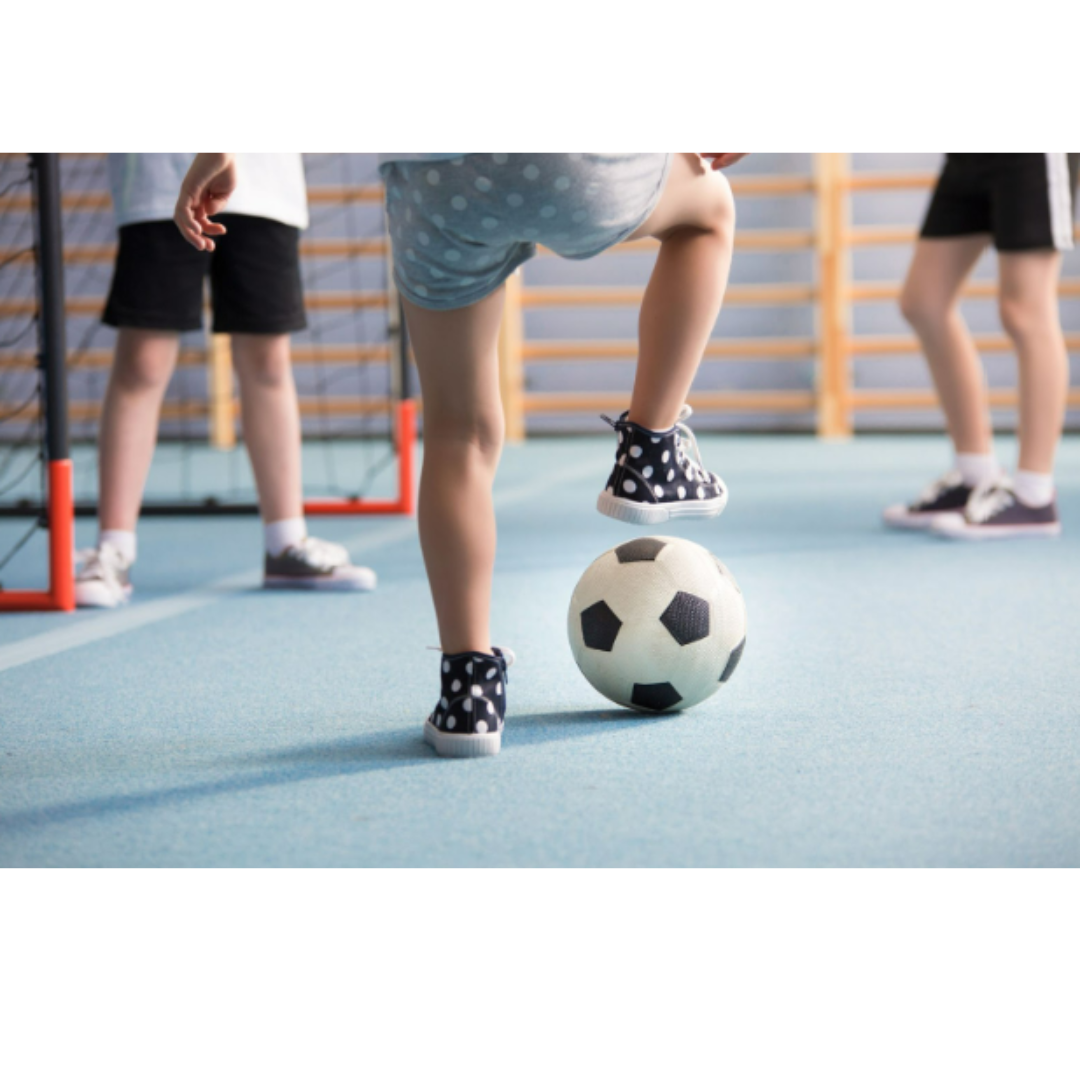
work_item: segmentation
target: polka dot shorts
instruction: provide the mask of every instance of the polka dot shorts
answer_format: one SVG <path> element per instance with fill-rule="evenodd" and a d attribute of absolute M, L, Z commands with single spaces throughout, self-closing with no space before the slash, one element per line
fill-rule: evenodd
<path fill-rule="evenodd" d="M 658 201 L 666 181 L 672 154 L 469 154 L 448 160 L 425 162 L 388 161 L 382 165 L 397 284 L 403 295 L 418 306 L 439 310 L 462 308 L 490 294 L 520 265 L 534 255 L 539 242 L 565 258 L 587 259 L 627 238 L 644 222 Z"/>

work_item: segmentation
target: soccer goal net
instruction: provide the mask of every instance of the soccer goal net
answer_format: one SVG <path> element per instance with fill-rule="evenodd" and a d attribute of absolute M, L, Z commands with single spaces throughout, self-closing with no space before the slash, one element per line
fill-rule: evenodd
<path fill-rule="evenodd" d="M 113 273 L 117 233 L 109 191 L 107 154 L 38 155 L 8 154 L 0 157 L 0 557 L 20 581 L 36 546 L 34 535 L 49 518 L 47 434 L 66 423 L 70 438 L 75 513 L 94 515 L 98 499 L 97 438 L 102 404 L 114 355 L 117 332 L 100 321 Z M 389 270 L 389 249 L 375 154 L 304 154 L 311 222 L 300 241 L 308 327 L 292 336 L 292 361 L 301 417 L 305 500 L 307 513 L 412 513 L 415 416 L 403 321 Z M 143 514 L 255 512 L 257 505 L 252 469 L 243 448 L 243 423 L 232 366 L 230 337 L 211 333 L 208 307 L 202 332 L 181 334 L 179 361 L 161 408 L 159 439 L 144 498 Z M 53 382 L 63 414 L 50 421 L 46 393 L 50 382 L 42 366 L 41 161 L 47 161 L 54 177 L 58 266 L 66 296 L 56 314 L 58 330 L 67 334 Z"/>

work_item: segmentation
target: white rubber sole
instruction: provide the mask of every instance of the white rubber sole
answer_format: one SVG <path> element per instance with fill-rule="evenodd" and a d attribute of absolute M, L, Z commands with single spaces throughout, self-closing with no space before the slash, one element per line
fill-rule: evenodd
<path fill-rule="evenodd" d="M 92 582 L 75 583 L 75 599 L 77 608 L 113 609 L 127 604 L 134 589 L 129 585 L 123 588 L 119 594 L 109 590 L 102 582 Z"/>
<path fill-rule="evenodd" d="M 358 572 L 347 575 L 327 577 L 314 576 L 310 578 L 271 575 L 264 577 L 263 588 L 274 589 L 286 589 L 316 591 L 373 591 L 377 585 L 377 577 L 373 571 L 360 571 L 358 567 L 352 569 Z"/>
<path fill-rule="evenodd" d="M 722 495 L 714 499 L 658 504 L 643 504 L 618 497 L 605 490 L 598 496 L 597 511 L 612 518 L 633 524 L 650 525 L 661 524 L 677 518 L 709 518 L 718 516 L 727 505 L 728 495 L 726 489 Z"/>
<path fill-rule="evenodd" d="M 930 531 L 935 535 L 950 540 L 979 541 L 1002 539 L 1035 538 L 1052 538 L 1061 536 L 1061 526 L 1059 522 L 1034 525 L 996 526 L 982 526 L 970 525 L 959 515 L 940 515 Z"/>
<path fill-rule="evenodd" d="M 884 524 L 890 528 L 906 530 L 921 531 L 929 530 L 936 519 L 948 512 L 928 513 L 919 515 L 911 514 L 904 505 L 888 507 L 882 514 Z"/>
<path fill-rule="evenodd" d="M 457 735 L 440 731 L 426 720 L 424 726 L 424 739 L 428 744 L 433 746 L 439 757 L 472 758 L 498 755 L 501 747 L 501 731 L 488 734 Z"/>

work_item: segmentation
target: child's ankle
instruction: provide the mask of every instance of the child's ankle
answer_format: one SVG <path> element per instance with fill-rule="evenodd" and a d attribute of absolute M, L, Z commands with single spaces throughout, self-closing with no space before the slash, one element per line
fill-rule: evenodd
<path fill-rule="evenodd" d="M 638 414 L 631 410 L 626 415 L 626 421 L 644 430 L 654 434 L 668 433 L 675 425 L 677 416 L 670 419 L 669 423 L 659 423 L 662 418 L 655 414 Z"/>

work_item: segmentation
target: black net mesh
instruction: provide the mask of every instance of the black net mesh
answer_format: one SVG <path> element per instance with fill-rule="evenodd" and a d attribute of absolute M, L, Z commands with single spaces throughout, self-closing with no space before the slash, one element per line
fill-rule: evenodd
<path fill-rule="evenodd" d="M 46 523 L 42 511 L 45 504 L 45 430 L 42 406 L 42 383 L 37 364 L 39 341 L 36 235 L 34 222 L 33 165 L 29 154 L 0 154 L 0 503 L 25 507 L 31 520 L 0 526 L 0 575 L 18 564 L 16 560 Z"/>

